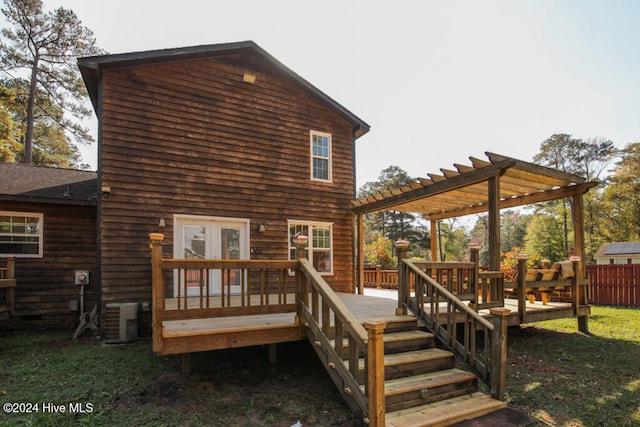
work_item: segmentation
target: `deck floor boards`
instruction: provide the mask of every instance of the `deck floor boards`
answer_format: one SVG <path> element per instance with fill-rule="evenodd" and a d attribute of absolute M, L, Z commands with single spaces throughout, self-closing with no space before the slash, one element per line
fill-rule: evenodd
<path fill-rule="evenodd" d="M 251 334 L 256 345 L 278 341 L 278 334 L 282 335 L 282 342 L 305 338 L 294 331 L 297 326 L 295 313 L 279 313 L 258 315 L 202 318 L 178 320 L 164 320 L 163 325 L 163 340 L 196 340 L 200 337 L 227 336 L 232 343 L 238 336 Z M 394 318 L 397 305 L 397 292 L 389 290 L 365 288 L 365 295 L 338 293 L 339 297 L 359 321 Z M 527 321 L 537 321 L 551 318 L 572 317 L 571 303 L 549 302 L 546 306 L 537 300 L 534 304 L 527 302 Z M 520 325 L 517 300 L 507 299 L 504 306 L 511 310 L 509 326 Z M 177 309 L 176 298 L 168 298 L 165 302 L 166 309 Z M 231 296 L 230 305 L 235 306 L 241 305 L 239 296 Z M 220 298 L 211 298 L 210 307 L 220 307 Z M 200 303 L 200 298 L 196 297 L 189 301 L 189 307 Z M 286 301 L 295 301 L 295 295 L 289 294 Z M 479 314 L 488 315 L 489 310 L 481 310 Z M 580 309 L 588 312 L 588 306 Z M 277 303 L 277 297 L 272 303 Z M 261 340 L 264 335 L 264 343 Z"/>

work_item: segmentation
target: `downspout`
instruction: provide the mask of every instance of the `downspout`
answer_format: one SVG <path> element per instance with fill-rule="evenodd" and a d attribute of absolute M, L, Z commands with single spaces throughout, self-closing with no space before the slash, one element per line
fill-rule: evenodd
<path fill-rule="evenodd" d="M 98 120 L 97 151 L 97 219 L 96 223 L 97 245 L 96 255 L 97 259 L 96 283 L 96 290 L 97 296 L 96 300 L 97 308 L 97 317 L 99 320 L 99 328 L 102 334 L 104 331 L 103 322 L 101 322 L 102 304 L 102 222 L 103 191 L 102 158 L 102 130 L 103 122 L 102 117 L 103 95 L 103 87 L 102 82 L 103 78 L 103 74 L 98 71 L 98 99 L 96 113 Z"/>

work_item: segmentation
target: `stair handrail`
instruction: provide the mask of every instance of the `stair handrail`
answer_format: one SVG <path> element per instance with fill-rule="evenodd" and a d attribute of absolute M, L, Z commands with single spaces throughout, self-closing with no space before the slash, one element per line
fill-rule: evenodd
<path fill-rule="evenodd" d="M 496 321 L 495 325 L 475 311 L 427 274 L 418 266 L 408 259 L 399 259 L 400 275 L 406 282 L 403 286 L 408 287 L 408 283 L 414 281 L 415 291 L 415 298 L 409 298 L 406 307 L 414 313 L 434 334 L 440 343 L 464 360 L 475 373 L 490 386 L 492 396 L 503 401 L 506 375 L 506 318 L 510 311 L 503 308 L 492 309 L 490 313 Z M 479 331 L 484 334 L 484 347 L 479 351 L 475 331 Z M 461 342 L 458 337 L 457 324 L 464 324 L 464 331 Z M 440 312 L 441 304 L 445 304 L 445 314 Z M 425 307 L 427 302 L 430 306 L 428 312 Z M 442 314 L 446 320 L 441 324 Z"/>
<path fill-rule="evenodd" d="M 308 259 L 304 258 L 306 242 L 305 236 L 299 236 L 296 240 L 300 277 L 298 286 L 299 315 L 312 335 L 308 337 L 316 348 L 321 348 L 326 356 L 327 367 L 332 377 L 334 372 L 339 376 L 344 387 L 341 392 L 348 404 L 355 413 L 362 417 L 369 426 L 383 426 L 385 413 L 384 388 L 384 367 L 383 332 L 387 322 L 369 321 L 363 325 L 341 300 Z M 360 365 L 359 360 L 362 353 L 365 357 L 365 366 L 364 381 L 359 380 Z M 345 336 L 348 340 L 348 349 L 344 347 L 343 340 Z M 347 354 L 347 363 L 342 361 Z M 333 325 L 330 323 L 333 312 Z"/>

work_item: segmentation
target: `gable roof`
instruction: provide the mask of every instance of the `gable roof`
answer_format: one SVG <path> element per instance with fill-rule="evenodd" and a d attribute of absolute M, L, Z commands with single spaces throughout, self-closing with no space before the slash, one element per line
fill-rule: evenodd
<path fill-rule="evenodd" d="M 594 258 L 606 258 L 625 257 L 633 255 L 640 256 L 640 242 L 615 242 L 611 243 L 604 243 L 598 250 L 594 256 Z"/>
<path fill-rule="evenodd" d="M 54 168 L 20 164 L 0 163 L 0 175 L 2 179 L 0 183 L 0 200 L 11 201 L 46 203 L 72 205 L 95 205 L 97 190 L 97 172 Z"/>
<path fill-rule="evenodd" d="M 500 183 L 499 202 L 501 209 L 557 199 L 585 193 L 598 182 L 587 182 L 581 177 L 502 155 L 486 152 L 489 161 L 471 157 L 472 166 L 455 164 L 456 170 L 441 169 L 442 174 L 428 174 L 429 178 L 420 178 L 397 188 L 391 188 L 360 198 L 354 202 L 353 209 L 354 213 L 365 213 L 383 210 L 391 210 L 424 214 L 425 219 L 434 220 L 456 217 L 488 211 L 489 205 L 489 189 L 486 181 L 497 176 Z"/>
<path fill-rule="evenodd" d="M 98 106 L 100 73 L 109 69 L 133 67 L 173 61 L 181 61 L 197 59 L 217 58 L 232 63 L 239 63 L 261 72 L 274 73 L 295 83 L 305 92 L 339 114 L 352 125 L 357 138 L 367 133 L 370 129 L 369 125 L 337 102 L 287 67 L 259 46 L 253 41 L 238 42 L 146 51 L 79 58 L 78 64 L 93 105 L 96 112 Z"/>

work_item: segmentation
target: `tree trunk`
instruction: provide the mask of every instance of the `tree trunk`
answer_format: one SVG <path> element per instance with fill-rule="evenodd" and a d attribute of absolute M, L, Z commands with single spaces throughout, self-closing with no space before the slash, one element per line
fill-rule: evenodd
<path fill-rule="evenodd" d="M 32 67 L 27 108 L 27 123 L 24 146 L 24 163 L 30 165 L 33 163 L 32 154 L 32 146 L 34 123 L 35 100 L 37 85 L 37 76 L 39 57 L 37 53 L 36 53 Z"/>

